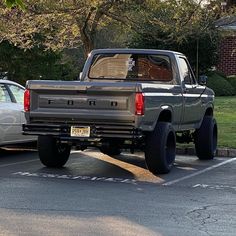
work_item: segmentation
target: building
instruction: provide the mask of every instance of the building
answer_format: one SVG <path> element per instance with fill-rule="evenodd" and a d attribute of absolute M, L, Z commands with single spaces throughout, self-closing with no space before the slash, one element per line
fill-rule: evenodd
<path fill-rule="evenodd" d="M 218 20 L 216 23 L 216 27 L 222 32 L 222 38 L 219 47 L 219 61 L 216 69 L 222 72 L 227 76 L 236 75 L 236 16 L 228 16 Z"/>

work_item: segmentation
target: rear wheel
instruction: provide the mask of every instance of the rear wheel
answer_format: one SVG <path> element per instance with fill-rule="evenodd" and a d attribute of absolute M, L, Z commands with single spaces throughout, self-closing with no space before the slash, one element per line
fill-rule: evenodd
<path fill-rule="evenodd" d="M 202 160 L 206 160 L 213 159 L 216 153 L 217 145 L 217 127 L 216 120 L 211 116 L 205 116 L 203 119 L 202 123 L 200 128 L 195 131 L 195 148 L 197 157 Z"/>
<path fill-rule="evenodd" d="M 69 157 L 71 148 L 68 144 L 61 143 L 59 142 L 54 138 L 50 136 L 39 136 L 38 139 L 38 151 L 40 160 L 42 164 L 48 167 L 57 167 L 55 168 L 63 167 L 66 163 Z"/>
<path fill-rule="evenodd" d="M 147 167 L 153 174 L 164 174 L 168 173 L 171 169 L 175 160 L 176 140 L 175 132 L 171 124 L 172 123 L 163 122 L 159 122 L 156 126 L 154 130 L 154 131 L 147 135 L 146 141 L 145 154 L 145 159 Z"/>

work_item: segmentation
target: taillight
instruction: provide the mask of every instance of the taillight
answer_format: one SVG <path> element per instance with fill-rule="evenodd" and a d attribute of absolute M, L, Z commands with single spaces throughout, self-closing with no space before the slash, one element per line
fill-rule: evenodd
<path fill-rule="evenodd" d="M 135 98 L 135 108 L 136 106 L 135 114 L 138 115 L 144 115 L 144 97 L 143 93 L 136 93 Z"/>
<path fill-rule="evenodd" d="M 30 111 L 30 90 L 26 89 L 24 93 L 24 111 L 26 112 Z"/>

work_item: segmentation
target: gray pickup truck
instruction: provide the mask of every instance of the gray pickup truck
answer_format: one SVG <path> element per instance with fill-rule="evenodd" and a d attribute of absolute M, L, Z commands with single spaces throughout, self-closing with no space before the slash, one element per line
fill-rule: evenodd
<path fill-rule="evenodd" d="M 197 155 L 199 159 L 212 159 L 215 155 L 217 144 L 217 125 L 213 115 L 214 92 L 205 86 L 206 78 L 202 77 L 197 81 L 185 56 L 177 52 L 162 50 L 132 49 L 99 49 L 91 52 L 87 59 L 79 81 L 67 81 L 33 80 L 27 81 L 24 100 L 25 114 L 27 123 L 23 125 L 23 133 L 27 135 L 38 135 L 38 144 L 39 158 L 44 165 L 50 167 L 62 167 L 68 160 L 72 146 L 82 150 L 88 147 L 98 147 L 102 153 L 113 156 L 120 154 L 122 149 L 128 149 L 132 152 L 137 149 L 144 151 L 146 166 L 153 174 L 163 174 L 169 172 L 175 160 L 176 142 L 194 142 Z"/>

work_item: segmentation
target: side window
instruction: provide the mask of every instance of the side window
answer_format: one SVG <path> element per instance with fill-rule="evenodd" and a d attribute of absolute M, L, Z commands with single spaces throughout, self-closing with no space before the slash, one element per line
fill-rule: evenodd
<path fill-rule="evenodd" d="M 8 85 L 8 86 L 12 93 L 15 98 L 16 102 L 22 104 L 23 104 L 24 94 L 24 89 L 23 89 L 20 87 L 15 85 L 9 84 Z"/>
<path fill-rule="evenodd" d="M 194 77 L 188 64 L 185 58 L 179 57 L 180 70 L 181 76 L 183 79 L 185 83 L 186 84 L 190 84 L 188 85 L 195 84 L 196 84 Z"/>
<path fill-rule="evenodd" d="M 0 86 L 0 102 L 12 102 L 11 99 L 11 98 L 6 88 L 2 83 Z"/>

